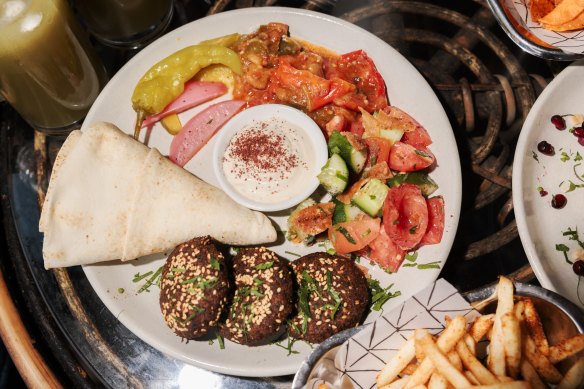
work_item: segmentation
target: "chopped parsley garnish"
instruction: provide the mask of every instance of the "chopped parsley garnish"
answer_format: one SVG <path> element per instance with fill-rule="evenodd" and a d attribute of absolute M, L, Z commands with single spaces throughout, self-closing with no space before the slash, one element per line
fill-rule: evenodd
<path fill-rule="evenodd" d="M 224 338 L 219 334 L 217 334 L 217 339 L 219 346 L 220 349 L 225 349 L 225 347 Z"/>
<path fill-rule="evenodd" d="M 145 291 L 150 292 L 149 288 L 153 285 L 158 285 L 159 287 L 161 273 L 163 268 L 161 265 L 152 275 L 152 270 L 145 275 L 151 275 L 143 286 L 139 289 L 137 293 L 141 293 Z M 139 279 L 143 279 L 146 277 L 142 277 Z M 138 281 L 133 281 L 136 282 Z"/>
<path fill-rule="evenodd" d="M 569 247 L 564 244 L 556 244 L 555 247 L 556 250 L 562 252 L 565 260 L 568 264 L 572 265 L 573 263 L 573 262 L 569 260 L 568 254 L 569 250 Z"/>
<path fill-rule="evenodd" d="M 435 262 L 431 262 L 423 264 L 418 264 L 417 268 L 421 270 L 430 269 L 440 269 L 440 261 L 433 261 Z"/>
<path fill-rule="evenodd" d="M 414 253 L 408 253 L 405 255 L 405 259 L 411 262 L 415 262 L 418 256 L 418 252 L 416 251 L 412 252 Z"/>
<path fill-rule="evenodd" d="M 421 270 L 430 269 L 440 269 L 441 267 L 441 261 L 436 261 L 420 264 L 416 262 L 418 257 L 418 253 L 417 252 L 413 252 L 405 255 L 405 258 L 408 262 L 402 264 L 402 267 L 416 267 L 416 268 Z"/>
<path fill-rule="evenodd" d="M 346 229 L 342 226 L 338 226 L 337 229 L 346 239 L 349 243 L 354 244 L 356 244 L 356 242 L 354 239 Z"/>
<path fill-rule="evenodd" d="M 562 151 L 560 159 L 563 162 L 565 162 L 570 160 L 570 156 L 564 151 Z"/>
<path fill-rule="evenodd" d="M 339 294 L 332 286 L 332 276 L 331 272 L 327 272 L 327 290 L 328 292 L 335 302 L 335 305 L 332 307 L 331 312 L 331 319 L 335 319 L 334 318 L 343 301 Z"/>
<path fill-rule="evenodd" d="M 220 263 L 218 259 L 213 257 L 211 257 L 210 260 L 211 267 L 216 270 L 220 270 Z"/>
<path fill-rule="evenodd" d="M 288 251 L 285 251 L 285 253 L 291 255 L 299 257 L 301 257 L 301 255 L 300 254 Z"/>
<path fill-rule="evenodd" d="M 418 225 L 416 225 L 414 226 L 409 229 L 409 233 L 411 234 L 415 234 L 417 229 L 418 229 Z"/>
<path fill-rule="evenodd" d="M 148 271 L 148 272 L 141 275 L 139 272 L 135 274 L 133 279 L 132 282 L 136 283 L 149 276 L 154 273 L 152 272 L 154 271 Z"/>
<path fill-rule="evenodd" d="M 539 162 L 538 156 L 533 150 L 532 152 L 532 158 L 538 162 Z"/>
<path fill-rule="evenodd" d="M 415 151 L 415 155 L 416 154 L 422 157 L 426 158 L 430 158 L 430 155 L 422 151 L 416 149 Z"/>
<path fill-rule="evenodd" d="M 197 276 L 181 281 L 180 284 L 185 285 L 183 284 L 188 284 L 192 283 L 197 282 L 202 278 L 203 278 L 203 275 L 197 275 Z"/>
<path fill-rule="evenodd" d="M 117 292 L 121 294 L 123 294 L 125 291 L 125 289 L 120 287 L 120 288 L 117 289 Z"/>
<path fill-rule="evenodd" d="M 299 352 L 295 350 L 293 350 L 293 346 L 297 341 L 298 340 L 289 336 L 288 335 L 286 347 L 280 343 L 282 342 L 274 342 L 273 344 L 286 350 L 288 351 L 287 356 L 289 356 L 293 354 L 298 354 Z"/>
<path fill-rule="evenodd" d="M 573 229 L 569 227 L 566 231 L 562 231 L 562 235 L 568 238 L 569 240 L 576 241 L 580 247 L 580 248 L 584 249 L 584 241 L 580 240 L 579 234 L 577 228 Z M 562 252 L 565 260 L 568 264 L 573 265 L 573 261 L 570 260 L 568 254 L 570 249 L 566 244 L 560 243 L 555 245 L 556 251 Z"/>
<path fill-rule="evenodd" d="M 273 261 L 269 261 L 262 264 L 259 264 L 254 267 L 257 270 L 265 270 L 269 269 L 273 267 L 274 263 Z"/>
<path fill-rule="evenodd" d="M 368 283 L 371 295 L 371 309 L 375 311 L 381 310 L 383 305 L 389 300 L 393 298 L 401 296 L 401 291 L 392 292 L 388 291 L 393 287 L 394 284 L 390 284 L 389 286 L 385 288 L 381 287 L 378 280 L 373 279 L 369 278 Z"/>

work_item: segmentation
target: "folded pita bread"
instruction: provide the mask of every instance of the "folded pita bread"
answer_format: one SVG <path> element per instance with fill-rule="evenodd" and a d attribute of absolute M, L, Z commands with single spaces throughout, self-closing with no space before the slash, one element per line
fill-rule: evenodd
<path fill-rule="evenodd" d="M 74 131 L 67 138 L 56 159 L 40 219 L 39 228 L 44 234 L 43 254 L 45 269 L 93 263 L 115 259 L 128 260 L 150 254 L 163 252 L 197 236 L 209 235 L 226 244 L 245 245 L 272 242 L 276 239 L 276 231 L 266 216 L 237 204 L 222 191 L 202 181 L 162 156 L 158 151 L 135 141 L 112 124 L 96 123 L 84 132 Z"/>

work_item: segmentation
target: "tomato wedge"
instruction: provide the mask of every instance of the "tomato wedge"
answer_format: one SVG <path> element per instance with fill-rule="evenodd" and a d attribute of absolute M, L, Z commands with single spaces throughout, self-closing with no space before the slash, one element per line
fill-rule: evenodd
<path fill-rule="evenodd" d="M 428 223 L 428 207 L 419 187 L 413 184 L 403 184 L 399 186 L 391 188 L 385 200 L 383 213 L 384 227 L 390 239 L 402 249 L 407 251 L 413 249 L 419 244 L 427 229 Z"/>
<path fill-rule="evenodd" d="M 393 170 L 404 172 L 409 172 L 421 170 L 433 164 L 436 159 L 429 149 L 422 147 L 417 148 L 411 145 L 398 141 L 397 140 L 391 148 L 389 160 L 389 167 Z"/>
<path fill-rule="evenodd" d="M 415 147 L 425 147 L 429 146 L 432 142 L 431 138 L 426 129 L 421 126 L 417 126 L 414 130 L 404 133 L 401 139 L 401 142 L 411 145 Z"/>
<path fill-rule="evenodd" d="M 170 148 L 170 160 L 182 167 L 200 150 L 223 125 L 245 105 L 245 102 L 241 100 L 231 100 L 218 103 L 210 106 L 196 115 L 185 124 L 180 132 L 173 139 Z"/>
<path fill-rule="evenodd" d="M 347 254 L 364 248 L 378 236 L 380 231 L 380 221 L 379 217 L 374 219 L 367 219 L 345 222 L 336 224 L 328 229 L 328 237 L 334 248 L 338 254 Z"/>
<path fill-rule="evenodd" d="M 223 83 L 217 82 L 211 82 L 191 80 L 185 84 L 184 91 L 173 101 L 166 106 L 163 111 L 157 114 L 149 116 L 143 122 L 142 127 L 147 127 L 157 122 L 163 118 L 172 114 L 180 113 L 186 110 L 211 100 L 224 94 L 227 92 L 227 88 Z"/>
<path fill-rule="evenodd" d="M 405 257 L 405 251 L 396 245 L 388 236 L 384 226 L 381 227 L 379 235 L 368 245 L 370 249 L 367 257 L 376 262 L 379 266 L 392 272 L 396 272 L 403 261 Z"/>
<path fill-rule="evenodd" d="M 436 244 L 441 241 L 444 229 L 445 216 L 444 209 L 444 200 L 442 196 L 438 196 L 427 199 L 428 215 L 428 226 L 426 232 L 421 241 L 421 244 Z"/>

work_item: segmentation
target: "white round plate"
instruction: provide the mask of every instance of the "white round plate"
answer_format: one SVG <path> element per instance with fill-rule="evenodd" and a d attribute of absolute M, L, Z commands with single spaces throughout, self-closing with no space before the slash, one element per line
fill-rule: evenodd
<path fill-rule="evenodd" d="M 565 244 L 569 249 L 568 257 L 577 249 L 578 243 L 563 235 L 564 230 L 579 228 L 580 240 L 584 240 L 584 187 L 566 193 L 570 180 L 576 184 L 584 184 L 584 149 L 568 129 L 560 131 L 549 121 L 554 114 L 584 114 L 584 90 L 579 86 L 584 85 L 584 62 L 580 61 L 573 64 L 561 72 L 543 91 L 528 114 L 519 138 L 514 158 L 513 169 L 513 202 L 519 235 L 529 261 L 541 285 L 562 295 L 584 309 L 584 305 L 578 297 L 579 278 L 573 271 L 571 265 L 566 262 L 562 252 L 556 249 L 556 245 Z M 545 140 L 555 148 L 555 156 L 545 156 L 537 150 L 537 143 Z M 567 199 L 566 207 L 557 210 L 551 206 L 552 195 L 563 193 Z M 549 193 L 545 196 L 541 196 L 537 188 L 541 188 Z M 578 164 L 576 170 L 580 175 L 580 180 L 575 176 L 574 166 Z M 583 160 L 579 161 L 578 154 Z"/>
<path fill-rule="evenodd" d="M 289 24 L 291 35 L 341 53 L 362 49 L 372 58 L 386 83 L 390 102 L 406 111 L 427 128 L 434 142 L 430 147 L 439 164 L 431 176 L 440 186 L 438 193 L 445 197 L 446 216 L 444 236 L 440 244 L 424 247 L 418 251 L 417 265 L 437 261 L 441 268 L 418 269 L 414 267 L 401 268 L 396 274 L 388 274 L 369 264 L 371 275 L 387 286 L 394 284 L 391 291 L 401 291 L 401 296 L 389 301 L 384 308 L 389 309 L 436 280 L 451 248 L 459 219 L 461 196 L 461 178 L 459 157 L 451 126 L 439 101 L 427 82 L 406 59 L 380 39 L 359 27 L 331 16 L 304 10 L 273 7 L 233 10 L 198 20 L 173 31 L 154 42 L 139 53 L 120 70 L 105 87 L 85 119 L 85 126 L 97 121 L 109 121 L 131 134 L 136 116 L 131 106 L 131 95 L 138 80 L 150 66 L 177 50 L 204 40 L 236 32 L 251 33 L 262 24 L 274 21 Z M 185 343 L 168 329 L 163 320 L 158 304 L 159 290 L 154 286 L 150 292 L 136 293 L 142 283 L 132 283 L 134 274 L 155 270 L 164 264 L 165 256 L 159 255 L 126 263 L 112 262 L 84 267 L 85 274 L 98 295 L 111 312 L 130 330 L 143 340 L 168 355 L 212 371 L 241 376 L 274 376 L 294 373 L 312 348 L 301 341 L 294 345 L 295 354 L 288 355 L 288 351 L 275 345 L 270 345 L 252 348 L 226 342 L 223 351 L 216 342 L 210 346 L 209 341 L 192 341 Z M 184 167 L 206 181 L 217 186 L 211 163 L 213 139 Z M 281 256 L 293 260 L 298 256 L 324 249 L 318 246 L 304 247 L 285 242 L 270 247 Z M 172 137 L 157 124 L 151 133 L 148 144 L 159 149 L 164 154 L 168 153 Z M 283 230 L 287 230 L 285 213 L 268 214 Z M 181 117 L 183 123 L 195 113 L 190 110 Z M 380 313 L 375 312 L 368 316 L 368 321 L 375 319 Z M 117 291 L 123 287 L 123 294 Z"/>

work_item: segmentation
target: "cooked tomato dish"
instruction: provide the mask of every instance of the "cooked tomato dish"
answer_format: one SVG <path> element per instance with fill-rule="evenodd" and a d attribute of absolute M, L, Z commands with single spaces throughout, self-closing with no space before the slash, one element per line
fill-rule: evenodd
<path fill-rule="evenodd" d="M 320 236 L 326 236 L 338 254 L 354 253 L 368 257 L 390 272 L 397 271 L 407 252 L 415 250 L 423 245 L 440 243 L 444 227 L 444 202 L 441 196 L 430 197 L 438 187 L 428 174 L 435 165 L 435 157 L 429 149 L 432 141 L 427 130 L 405 112 L 389 104 L 384 81 L 371 58 L 362 50 L 338 54 L 291 37 L 288 26 L 281 23 L 268 23 L 251 34 L 244 36 L 232 47 L 241 57 L 243 73 L 235 78 L 234 98 L 244 100 L 248 106 L 269 103 L 279 103 L 293 106 L 304 111 L 319 125 L 327 138 L 330 158 L 319 176 L 320 183 L 332 196 L 332 201 L 317 203 L 309 199 L 293 211 L 289 219 L 288 240 L 310 244 Z"/>
<path fill-rule="evenodd" d="M 372 60 L 361 50 L 342 55 L 309 44 L 290 37 L 288 26 L 280 23 L 271 23 L 261 27 L 255 32 L 244 37 L 232 48 L 239 54 L 242 61 L 243 75 L 236 78 L 233 98 L 246 100 L 249 106 L 268 103 L 278 103 L 290 105 L 303 110 L 316 121 L 318 125 L 330 134 L 334 130 L 341 131 L 350 130 L 353 126 L 359 127 L 360 108 L 372 113 L 388 106 L 388 102 L 385 85 Z M 361 128 L 352 128 L 356 133 L 362 132 Z"/>

